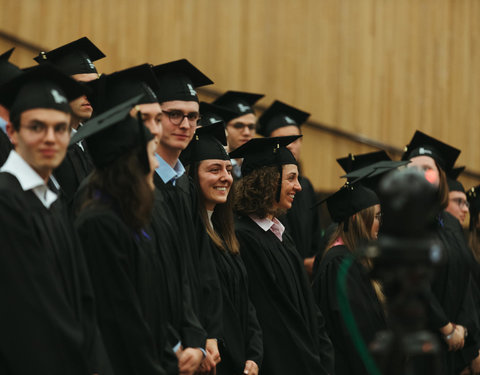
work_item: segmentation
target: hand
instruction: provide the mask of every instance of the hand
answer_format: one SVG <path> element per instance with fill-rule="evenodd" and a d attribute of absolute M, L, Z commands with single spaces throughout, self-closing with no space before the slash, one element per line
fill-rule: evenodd
<path fill-rule="evenodd" d="M 446 338 L 445 340 L 448 346 L 450 352 L 451 351 L 457 351 L 463 348 L 464 344 L 464 342 L 465 330 L 463 326 L 457 325 L 455 328 L 453 333 L 448 340 Z"/>
<path fill-rule="evenodd" d="M 215 365 L 219 363 L 221 360 L 220 354 L 218 348 L 218 343 L 216 339 L 207 339 L 206 344 L 206 352 L 210 354 L 212 358 L 215 363 Z"/>
<path fill-rule="evenodd" d="M 207 350 L 207 356 L 204 358 L 199 367 L 196 374 L 205 375 L 211 375 L 209 374 L 215 375 L 216 373 L 216 364 L 214 360 L 213 361 L 213 357 Z"/>
<path fill-rule="evenodd" d="M 244 369 L 243 374 L 254 375 L 258 375 L 258 373 L 259 369 L 257 364 L 253 361 L 251 360 L 247 360 L 245 364 L 245 368 Z"/>
<path fill-rule="evenodd" d="M 312 276 L 314 261 L 315 261 L 315 257 L 311 257 L 309 258 L 305 258 L 304 261 L 304 266 L 306 270 L 306 271 L 310 278 Z"/>
<path fill-rule="evenodd" d="M 479 375 L 480 373 L 480 352 L 479 354 L 471 363 L 471 369 L 470 373 L 473 375 Z"/>
<path fill-rule="evenodd" d="M 193 375 L 200 365 L 203 359 L 203 352 L 199 349 L 191 348 L 187 348 L 183 350 L 183 351 L 179 360 L 178 367 L 179 365 L 179 374 L 184 375 Z"/>

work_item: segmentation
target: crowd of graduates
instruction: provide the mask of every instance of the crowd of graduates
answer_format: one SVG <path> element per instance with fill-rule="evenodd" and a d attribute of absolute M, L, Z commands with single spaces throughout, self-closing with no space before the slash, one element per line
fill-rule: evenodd
<path fill-rule="evenodd" d="M 466 191 L 456 179 L 462 170 L 454 166 L 460 150 L 417 130 L 400 161 L 394 161 L 383 151 L 348 156 L 337 160 L 346 173 L 345 186 L 324 200 L 333 222 L 323 234 L 314 189 L 298 164 L 303 137 L 301 127 L 311 115 L 276 99 L 258 118 L 253 105 L 264 95 L 229 90 L 210 103 L 199 102 L 196 89 L 214 82 L 185 59 L 154 65 L 147 63 L 109 74 L 98 74 L 94 62 L 106 56 L 86 37 L 37 55 L 34 66 L 22 69 L 9 62 L 13 49 L 0 56 L 0 328 L 0 374 L 131 374 L 267 374 L 365 374 L 369 373 L 341 313 L 337 282 L 343 260 L 354 257 L 347 276 L 348 301 L 365 344 L 390 327 L 385 301 L 390 297 L 380 281 L 371 277 L 371 262 L 363 256 L 362 248 L 382 235 L 382 210 L 378 190 L 382 178 L 400 168 L 415 168 L 436 189 L 436 212 L 431 235 L 444 249 L 446 261 L 437 268 L 426 296 L 428 311 L 427 327 L 439 339 L 443 374 L 480 374 L 480 187 Z M 469 240 L 461 227 L 470 208 Z"/>

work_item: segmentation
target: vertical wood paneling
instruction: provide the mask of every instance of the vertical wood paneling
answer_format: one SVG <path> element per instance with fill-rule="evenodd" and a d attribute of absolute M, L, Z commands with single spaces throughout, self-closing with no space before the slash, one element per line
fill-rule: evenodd
<path fill-rule="evenodd" d="M 110 72 L 147 61 L 155 64 L 185 57 L 189 59 L 215 81 L 217 91 L 232 89 L 264 93 L 268 96 L 260 103 L 266 105 L 275 99 L 283 100 L 310 112 L 314 120 L 402 148 L 409 140 L 415 129 L 421 129 L 462 149 L 459 163 L 480 173 L 480 103 L 480 22 L 480 2 L 475 0 L 128 0 L 0 0 L 0 29 L 49 49 L 87 34 L 109 57 L 97 64 L 101 71 Z M 311 128 L 306 128 L 303 155 L 303 167 L 318 189 L 338 188 L 340 171 L 333 159 L 347 154 L 371 151 L 366 146 L 332 136 Z M 32 65 L 33 53 L 19 49 L 12 59 L 22 67 Z M 0 48 L 5 51 L 10 45 L 0 39 Z M 465 180 L 467 185 L 476 184 L 474 180 Z"/>

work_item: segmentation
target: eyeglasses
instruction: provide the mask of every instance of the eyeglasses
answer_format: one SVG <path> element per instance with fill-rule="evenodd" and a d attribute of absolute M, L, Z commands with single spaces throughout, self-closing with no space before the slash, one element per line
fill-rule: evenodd
<path fill-rule="evenodd" d="M 237 130 L 242 130 L 246 128 L 247 128 L 251 131 L 254 131 L 255 129 L 255 125 L 253 124 L 246 124 L 238 122 L 233 124 L 232 123 L 233 128 Z"/>
<path fill-rule="evenodd" d="M 460 208 L 466 207 L 467 208 L 471 207 L 470 206 L 469 202 L 461 198 L 452 198 L 450 200 L 457 204 Z"/>
<path fill-rule="evenodd" d="M 186 117 L 188 121 L 190 126 L 196 126 L 197 122 L 200 118 L 200 114 L 197 112 L 191 112 L 187 114 L 185 114 L 181 111 L 177 110 L 167 111 L 163 110 L 162 113 L 167 115 L 169 119 L 173 124 L 177 126 L 181 124 Z"/>
<path fill-rule="evenodd" d="M 41 122 L 35 122 L 32 124 L 27 125 L 23 125 L 20 127 L 26 130 L 30 133 L 36 136 L 45 136 L 47 133 L 47 129 L 50 127 L 45 124 Z M 54 126 L 53 127 L 54 133 L 56 136 L 61 135 L 67 133 L 69 129 L 69 125 L 66 123 L 61 123 Z"/>

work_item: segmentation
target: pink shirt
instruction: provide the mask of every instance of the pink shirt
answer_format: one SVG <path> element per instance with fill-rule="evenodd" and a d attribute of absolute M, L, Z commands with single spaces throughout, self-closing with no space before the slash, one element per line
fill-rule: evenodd
<path fill-rule="evenodd" d="M 273 232 L 276 237 L 281 241 L 282 241 L 282 237 L 285 230 L 284 226 L 278 219 L 274 217 L 273 220 L 267 219 L 269 218 L 264 218 L 262 219 L 251 215 L 250 217 L 259 227 L 265 231 L 265 232 L 269 230 Z"/>

